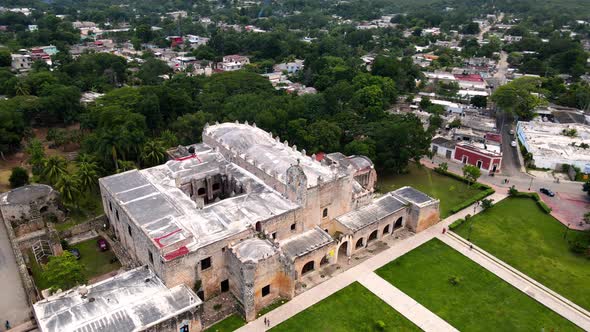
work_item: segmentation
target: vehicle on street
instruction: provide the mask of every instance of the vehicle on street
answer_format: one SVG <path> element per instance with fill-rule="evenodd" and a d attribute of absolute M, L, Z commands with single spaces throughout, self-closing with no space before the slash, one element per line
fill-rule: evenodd
<path fill-rule="evenodd" d="M 109 249 L 107 241 L 103 238 L 99 238 L 97 241 L 97 244 L 101 252 L 102 251 L 107 251 Z"/>
<path fill-rule="evenodd" d="M 541 188 L 540 191 L 542 193 L 548 196 L 553 197 L 555 196 L 555 193 L 549 189 L 545 188 Z"/>
<path fill-rule="evenodd" d="M 68 251 L 71 253 L 75 258 L 76 256 L 76 260 L 79 260 L 81 258 L 81 254 L 80 252 L 77 248 L 73 248 Z"/>
<path fill-rule="evenodd" d="M 514 135 L 515 132 L 512 128 L 510 131 L 510 135 Z"/>
<path fill-rule="evenodd" d="M 512 148 L 513 147 L 517 147 L 517 143 L 514 139 L 511 143 Z"/>

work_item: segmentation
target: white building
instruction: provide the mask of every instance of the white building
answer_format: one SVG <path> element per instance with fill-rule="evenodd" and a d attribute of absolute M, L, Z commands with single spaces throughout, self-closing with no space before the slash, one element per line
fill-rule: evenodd
<path fill-rule="evenodd" d="M 13 70 L 20 72 L 31 70 L 30 69 L 33 63 L 32 57 L 30 55 L 26 54 L 11 54 L 12 61 L 11 66 Z"/>
<path fill-rule="evenodd" d="M 244 66 L 250 64 L 250 61 L 248 57 L 239 55 L 228 55 L 223 57 L 223 62 L 219 64 L 220 68 L 224 71 L 233 71 L 242 69 Z"/>
<path fill-rule="evenodd" d="M 567 164 L 576 166 L 585 172 L 590 172 L 590 148 L 584 149 L 581 145 L 590 145 L 590 126 L 579 124 L 564 124 L 534 121 L 530 122 L 525 122 L 519 121 L 517 125 L 517 134 L 521 143 L 533 157 L 534 165 L 540 168 L 561 169 L 561 165 Z M 569 132 L 570 136 L 565 134 Z"/>

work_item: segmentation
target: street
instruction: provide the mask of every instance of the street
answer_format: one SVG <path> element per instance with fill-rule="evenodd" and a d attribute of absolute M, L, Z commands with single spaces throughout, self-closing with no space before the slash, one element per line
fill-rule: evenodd
<path fill-rule="evenodd" d="M 515 176 L 522 172 L 519 156 L 519 147 L 513 147 L 511 144 L 512 141 L 516 141 L 515 136 L 509 132 L 514 128 L 512 120 L 508 115 L 503 112 L 497 112 L 497 128 L 499 128 L 502 138 L 502 175 L 507 176 Z"/>
<path fill-rule="evenodd" d="M 22 284 L 15 258 L 3 221 L 0 226 L 0 280 L 2 281 L 0 284 L 0 321 L 3 327 L 7 319 L 13 327 L 29 320 L 30 310 Z"/>

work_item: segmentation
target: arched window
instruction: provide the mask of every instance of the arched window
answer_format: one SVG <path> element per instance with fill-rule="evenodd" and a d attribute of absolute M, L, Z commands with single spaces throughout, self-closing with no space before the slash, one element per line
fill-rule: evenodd
<path fill-rule="evenodd" d="M 367 242 L 370 242 L 377 239 L 378 234 L 378 230 L 376 230 L 372 232 L 369 237 Z"/>
<path fill-rule="evenodd" d="M 310 272 L 314 270 L 314 261 L 310 261 L 303 266 L 302 270 L 301 275 L 303 275 Z"/>
<path fill-rule="evenodd" d="M 363 243 L 363 238 L 362 238 L 358 240 L 355 246 L 356 249 L 362 248 L 364 244 Z"/>
<path fill-rule="evenodd" d="M 261 230 L 261 223 L 259 222 L 258 221 L 255 225 L 255 230 L 258 232 L 262 231 Z"/>
<path fill-rule="evenodd" d="M 328 209 L 326 208 L 323 209 L 322 217 L 324 218 L 328 217 Z"/>
<path fill-rule="evenodd" d="M 213 191 L 214 189 L 215 191 L 220 189 L 220 184 L 218 183 L 214 183 L 212 187 Z"/>
<path fill-rule="evenodd" d="M 390 225 L 388 225 L 384 228 L 383 233 L 384 234 L 388 234 L 390 231 Z"/>
<path fill-rule="evenodd" d="M 205 195 L 206 191 L 205 188 L 199 188 L 197 192 L 197 195 L 200 196 Z"/>
<path fill-rule="evenodd" d="M 403 217 L 399 217 L 396 221 L 394 225 L 394 229 L 397 229 L 402 227 L 403 223 Z"/>

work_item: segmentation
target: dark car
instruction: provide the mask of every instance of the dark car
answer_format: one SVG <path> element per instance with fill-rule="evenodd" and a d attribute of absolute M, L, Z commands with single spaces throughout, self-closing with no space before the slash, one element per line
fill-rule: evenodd
<path fill-rule="evenodd" d="M 68 250 L 75 258 L 76 256 L 76 260 L 79 260 L 81 258 L 81 254 L 79 250 L 77 248 L 73 248 Z"/>
<path fill-rule="evenodd" d="M 101 252 L 102 251 L 107 251 L 108 249 L 108 244 L 107 242 L 104 238 L 100 238 L 97 240 L 97 244 Z"/>
<path fill-rule="evenodd" d="M 549 189 L 545 188 L 541 188 L 540 191 L 542 193 L 547 195 L 551 197 L 554 197 L 555 195 L 555 193 Z"/>

